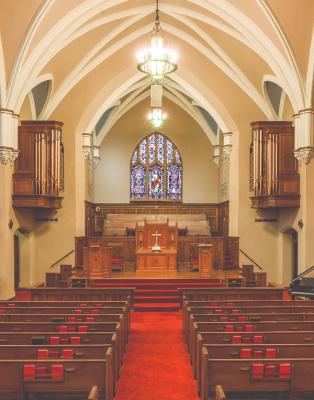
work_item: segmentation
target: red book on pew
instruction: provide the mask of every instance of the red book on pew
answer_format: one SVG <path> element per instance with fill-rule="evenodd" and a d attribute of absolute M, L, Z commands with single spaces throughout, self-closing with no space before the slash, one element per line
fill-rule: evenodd
<path fill-rule="evenodd" d="M 96 303 L 96 307 L 101 308 L 103 306 L 102 303 Z"/>
<path fill-rule="evenodd" d="M 76 345 L 80 344 L 80 337 L 70 337 L 70 343 L 74 345 Z"/>
<path fill-rule="evenodd" d="M 75 309 L 74 312 L 74 314 L 82 314 L 82 310 L 78 309 Z"/>
<path fill-rule="evenodd" d="M 67 332 L 68 331 L 68 327 L 64 325 L 60 325 L 58 328 L 58 331 L 61 332 Z"/>
<path fill-rule="evenodd" d="M 263 380 L 264 378 L 264 366 L 265 365 L 256 363 L 251 365 L 251 376 L 252 380 Z"/>
<path fill-rule="evenodd" d="M 47 359 L 49 355 L 49 353 L 48 349 L 38 349 L 37 352 L 37 358 L 42 359 Z"/>
<path fill-rule="evenodd" d="M 52 379 L 55 380 L 59 380 L 63 379 L 63 365 L 56 365 L 54 363 L 51 367 L 51 371 Z"/>
<path fill-rule="evenodd" d="M 93 317 L 86 317 L 86 322 L 94 322 L 95 320 L 95 318 Z"/>
<path fill-rule="evenodd" d="M 26 380 L 35 380 L 36 376 L 36 369 L 35 365 L 31 365 L 26 364 L 23 368 L 23 379 Z"/>
<path fill-rule="evenodd" d="M 253 332 L 254 330 L 254 329 L 253 325 L 249 324 L 248 324 L 246 325 L 245 326 L 245 331 L 248 332 Z"/>
<path fill-rule="evenodd" d="M 0 314 L 3 315 L 4 313 L 4 309 L 0 308 Z"/>
<path fill-rule="evenodd" d="M 284 363 L 279 365 L 279 378 L 282 379 L 290 379 L 291 377 L 291 364 L 289 363 Z"/>
<path fill-rule="evenodd" d="M 240 310 L 238 309 L 232 309 L 231 314 L 239 314 L 240 312 Z"/>
<path fill-rule="evenodd" d="M 76 332 L 76 327 L 75 326 L 72 326 L 68 327 L 68 332 Z"/>
<path fill-rule="evenodd" d="M 252 354 L 252 349 L 246 348 L 242 348 L 244 349 L 241 349 L 240 353 L 240 357 L 243 358 L 251 358 Z"/>
<path fill-rule="evenodd" d="M 265 350 L 265 354 L 266 358 L 275 358 L 277 354 L 276 353 L 276 349 L 274 348 L 268 348 Z"/>
<path fill-rule="evenodd" d="M 15 306 L 15 304 L 13 303 L 8 303 L 7 307 L 10 308 L 14 308 Z"/>
<path fill-rule="evenodd" d="M 238 322 L 246 322 L 247 320 L 248 319 L 244 316 L 239 316 L 238 318 Z"/>
<path fill-rule="evenodd" d="M 74 358 L 74 356 L 73 349 L 62 349 L 62 357 L 66 359 L 70 359 Z"/>
<path fill-rule="evenodd" d="M 254 344 L 259 344 L 263 343 L 263 337 L 260 335 L 254 335 L 254 336 L 253 340 Z"/>
<path fill-rule="evenodd" d="M 68 322 L 72 322 L 70 323 L 76 322 L 76 317 L 68 317 Z"/>
<path fill-rule="evenodd" d="M 78 328 L 78 332 L 88 332 L 88 327 L 86 326 L 79 326 Z"/>
<path fill-rule="evenodd" d="M 56 337 L 52 336 L 49 341 L 50 345 L 59 345 L 60 343 L 60 337 Z"/>
<path fill-rule="evenodd" d="M 232 336 L 232 338 L 231 343 L 234 344 L 241 344 L 242 342 L 242 337 L 240 336 Z"/>
<path fill-rule="evenodd" d="M 227 332 L 233 332 L 234 330 L 234 329 L 233 325 L 226 325 L 225 330 Z"/>

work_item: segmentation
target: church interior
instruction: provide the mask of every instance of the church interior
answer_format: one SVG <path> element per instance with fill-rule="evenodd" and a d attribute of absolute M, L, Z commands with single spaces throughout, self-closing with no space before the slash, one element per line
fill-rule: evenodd
<path fill-rule="evenodd" d="M 199 400 L 284 400 L 301 400 L 314 398 L 314 289 L 314 93 L 314 0 L 0 0 L 0 375 L 0 400 Z"/>

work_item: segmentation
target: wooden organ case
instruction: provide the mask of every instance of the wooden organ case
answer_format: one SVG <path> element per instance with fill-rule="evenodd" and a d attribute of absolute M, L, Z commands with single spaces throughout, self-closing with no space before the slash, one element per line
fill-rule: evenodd
<path fill-rule="evenodd" d="M 293 152 L 294 148 L 294 129 L 291 122 L 287 121 L 276 121 L 268 122 L 252 122 L 252 143 L 251 148 L 250 189 L 253 194 L 250 198 L 252 203 L 252 208 L 278 208 L 299 207 L 300 198 L 299 189 L 299 176 L 297 168 L 297 161 L 294 156 Z"/>
<path fill-rule="evenodd" d="M 15 171 L 13 177 L 13 207 L 31 208 L 54 209 L 61 208 L 62 197 L 58 195 L 63 186 L 63 165 L 62 122 L 52 121 L 22 121 L 19 128 L 18 137 L 19 149 L 20 153 L 15 163 Z"/>

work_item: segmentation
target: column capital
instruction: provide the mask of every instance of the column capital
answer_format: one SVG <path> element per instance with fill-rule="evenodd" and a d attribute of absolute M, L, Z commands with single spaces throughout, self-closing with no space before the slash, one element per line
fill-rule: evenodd
<path fill-rule="evenodd" d="M 305 164 L 305 165 L 309 164 L 314 155 L 314 147 L 310 146 L 306 146 L 308 147 L 303 147 L 299 148 L 294 151 L 294 155 L 297 160 L 299 165 Z"/>
<path fill-rule="evenodd" d="M 12 110 L 0 108 L 0 162 L 5 165 L 9 162 L 13 164 L 19 153 L 18 148 L 18 135 L 19 115 Z"/>
<path fill-rule="evenodd" d="M 295 134 L 295 147 L 294 154 L 298 161 L 299 165 L 305 164 L 305 165 L 309 164 L 314 155 L 314 109 L 309 108 L 301 110 L 293 116 L 294 120 Z"/>

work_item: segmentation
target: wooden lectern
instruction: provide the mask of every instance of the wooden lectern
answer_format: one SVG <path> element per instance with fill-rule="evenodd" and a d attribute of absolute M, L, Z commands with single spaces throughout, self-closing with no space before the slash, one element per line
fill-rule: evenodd
<path fill-rule="evenodd" d="M 165 223 L 150 222 L 148 223 L 145 219 L 144 226 L 138 226 L 136 223 L 136 253 L 137 267 L 138 269 L 149 268 L 159 268 L 176 269 L 177 259 L 178 226 L 177 225 L 169 227 L 169 220 Z"/>
<path fill-rule="evenodd" d="M 106 247 L 99 245 L 93 245 L 89 246 L 85 246 L 83 249 L 83 267 L 85 276 L 91 279 L 96 279 L 107 278 L 111 276 L 111 269 L 112 251 L 112 247 Z"/>
<path fill-rule="evenodd" d="M 199 244 L 199 271 L 202 276 L 204 276 L 208 277 L 212 276 L 213 253 L 213 245 L 211 244 Z"/>

